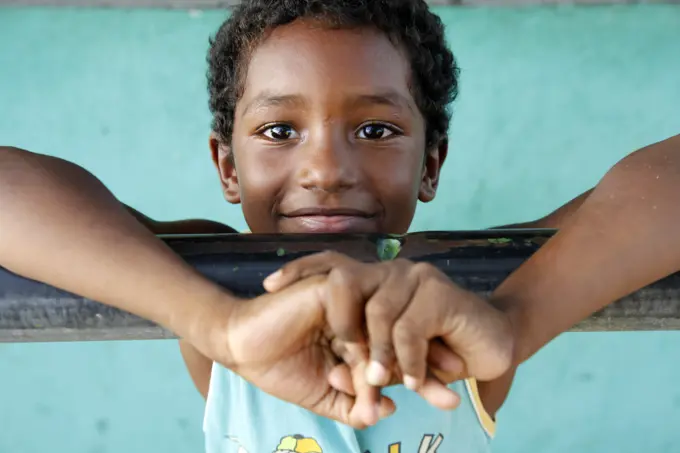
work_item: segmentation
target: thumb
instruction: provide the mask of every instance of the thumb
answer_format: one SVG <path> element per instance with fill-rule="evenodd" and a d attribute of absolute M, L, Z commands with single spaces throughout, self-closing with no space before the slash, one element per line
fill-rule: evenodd
<path fill-rule="evenodd" d="M 229 348 L 236 364 L 252 361 L 253 351 L 257 351 L 257 361 L 279 360 L 284 354 L 308 340 L 311 333 L 324 327 L 325 323 L 322 299 L 323 294 L 322 287 L 325 277 L 319 276 L 303 280 L 275 294 L 265 294 L 254 299 L 239 304 L 230 318 L 229 327 Z"/>
<path fill-rule="evenodd" d="M 333 419 L 357 429 L 365 429 L 370 425 L 374 425 L 378 420 L 368 416 L 365 409 L 361 405 L 357 405 L 356 397 L 340 391 L 332 387 L 311 409 L 314 413 L 323 414 L 327 417 Z M 378 405 L 379 409 L 378 418 L 383 419 L 393 414 L 396 409 L 394 402 L 389 398 L 385 396 L 381 396 Z M 342 373 L 351 373 L 351 370 L 343 370 Z"/>
<path fill-rule="evenodd" d="M 514 339 L 513 330 L 509 320 L 506 315 L 488 304 L 488 310 L 483 310 L 475 320 L 469 319 L 459 324 L 460 329 L 455 329 L 443 337 L 444 343 L 460 357 L 464 364 L 466 377 L 472 377 L 484 381 L 497 379 L 507 372 L 512 367 L 514 348 Z"/>

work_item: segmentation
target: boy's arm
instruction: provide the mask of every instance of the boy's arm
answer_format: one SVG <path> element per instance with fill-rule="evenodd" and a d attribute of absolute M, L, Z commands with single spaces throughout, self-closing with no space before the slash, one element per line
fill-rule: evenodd
<path fill-rule="evenodd" d="M 161 222 L 155 220 L 126 205 L 129 212 L 140 222 L 155 234 L 207 234 L 236 233 L 236 230 L 226 225 L 212 221 L 200 219 L 195 219 L 179 221 Z M 179 345 L 180 351 L 190 376 L 196 388 L 203 397 L 207 398 L 212 368 L 212 361 L 204 355 L 199 352 L 195 347 L 185 340 L 179 339 Z"/>
<path fill-rule="evenodd" d="M 234 228 L 218 222 L 202 219 L 192 219 L 177 221 L 157 221 L 126 205 L 127 210 L 131 214 L 142 224 L 155 234 L 163 235 L 170 234 L 209 234 L 238 233 Z"/>
<path fill-rule="evenodd" d="M 120 308 L 151 320 L 183 336 L 202 326 L 202 316 L 210 316 L 215 303 L 228 304 L 228 296 L 219 288 L 199 275 L 152 234 L 211 233 L 235 231 L 215 222 L 196 220 L 177 222 L 157 222 L 130 208 L 126 209 L 95 177 L 76 165 L 54 157 L 44 156 L 13 148 L 0 148 L 0 265 L 20 274 Z M 206 392 L 212 362 L 192 346 L 183 341 L 181 349 L 191 375 L 199 391 Z"/>
<path fill-rule="evenodd" d="M 538 229 L 542 228 L 553 229 L 558 229 L 576 213 L 593 191 L 593 189 L 590 189 L 567 203 L 548 215 L 535 221 L 506 225 L 494 228 L 495 229 Z"/>
<path fill-rule="evenodd" d="M 558 228 L 556 235 L 509 277 L 493 294 L 491 302 L 509 314 L 516 333 L 515 364 L 519 365 L 555 337 L 610 303 L 651 283 L 680 270 L 680 235 L 677 228 L 680 223 L 680 134 L 637 151 L 617 163 L 603 178 L 595 188 L 536 224 L 524 224 L 530 227 Z M 493 406 L 504 398 L 507 387 L 496 381 L 487 391 L 486 402 Z M 509 386 L 512 372 L 504 379 Z"/>

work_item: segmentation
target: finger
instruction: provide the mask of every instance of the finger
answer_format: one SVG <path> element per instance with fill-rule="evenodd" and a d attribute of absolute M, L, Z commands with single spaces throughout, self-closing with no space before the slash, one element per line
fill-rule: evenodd
<path fill-rule="evenodd" d="M 512 366 L 513 356 L 513 329 L 507 315 L 491 305 L 488 301 L 457 286 L 445 278 L 429 278 L 420 285 L 418 298 L 424 302 L 422 309 L 433 316 L 422 319 L 421 332 L 428 338 L 440 337 L 445 345 L 459 356 L 464 364 L 463 376 L 472 376 L 483 381 L 493 380 L 502 375 Z M 436 303 L 440 294 L 447 294 L 448 303 Z"/>
<path fill-rule="evenodd" d="M 358 343 L 344 343 L 345 356 L 350 358 L 350 362 L 349 370 L 351 381 L 351 387 L 356 396 L 355 411 L 356 416 L 369 426 L 371 426 L 394 411 L 394 405 L 388 400 L 383 399 L 379 387 L 375 387 L 371 385 L 365 380 L 366 368 L 368 361 L 369 353 L 367 345 Z M 347 386 L 345 381 L 343 386 Z"/>
<path fill-rule="evenodd" d="M 366 322 L 370 347 L 371 362 L 367 370 L 367 381 L 374 386 L 384 386 L 389 384 L 391 376 L 390 370 L 395 366 L 395 354 L 393 344 L 393 327 L 408 305 L 415 291 L 417 280 L 408 277 L 407 273 L 402 271 L 407 262 L 403 261 L 401 265 L 396 261 L 389 264 L 389 274 L 366 305 Z"/>
<path fill-rule="evenodd" d="M 327 417 L 350 426 L 355 429 L 364 429 L 370 425 L 365 422 L 360 411 L 355 410 L 356 400 L 354 396 L 339 391 L 335 389 L 331 389 L 312 409 L 316 414 L 323 414 Z M 381 397 L 381 406 L 386 408 L 381 414 L 383 418 L 388 417 L 394 412 L 394 402 L 386 397 Z"/>
<path fill-rule="evenodd" d="M 355 392 L 352 380 L 352 372 L 350 368 L 347 364 L 339 364 L 330 371 L 329 376 L 329 384 L 334 388 L 340 392 L 356 397 L 356 392 Z M 396 406 L 393 400 L 385 396 L 381 396 L 380 401 L 379 418 L 382 420 L 395 412 Z"/>
<path fill-rule="evenodd" d="M 442 331 L 442 326 L 450 312 L 450 302 L 440 300 L 444 293 L 436 278 L 428 278 L 433 273 L 429 265 L 417 264 L 411 267 L 412 277 L 417 279 L 416 289 L 408 306 L 402 315 L 397 321 L 393 330 L 393 338 L 395 351 L 400 368 L 404 375 L 404 383 L 407 387 L 417 391 L 424 384 L 429 354 L 429 345 L 431 340 L 441 335 Z M 434 356 L 438 356 L 441 351 L 437 351 Z"/>
<path fill-rule="evenodd" d="M 342 363 L 337 365 L 329 372 L 328 379 L 330 385 L 337 390 L 352 396 L 356 396 L 352 380 L 352 376 L 350 367 L 346 363 Z"/>
<path fill-rule="evenodd" d="M 460 396 L 432 374 L 428 374 L 420 388 L 418 390 L 418 394 L 426 400 L 427 402 L 436 407 L 443 410 L 452 410 L 458 407 L 460 403 Z"/>
<path fill-rule="evenodd" d="M 362 362 L 368 359 L 369 354 L 368 347 L 365 343 L 352 343 L 341 340 L 336 337 L 331 342 L 331 350 L 334 354 L 351 368 L 358 366 Z"/>
<path fill-rule="evenodd" d="M 372 426 L 379 421 L 379 407 L 380 389 L 367 384 L 364 377 L 366 362 L 364 362 L 351 369 L 352 380 L 356 395 L 355 405 L 353 409 L 352 416 L 361 421 L 368 426 Z"/>
<path fill-rule="evenodd" d="M 244 303 L 236 304 L 231 313 L 226 331 L 230 333 L 227 348 L 229 358 L 228 363 L 221 364 L 231 367 L 237 364 L 252 362 L 252 350 L 261 351 L 257 358 L 264 363 L 280 359 L 282 352 L 295 349 L 303 341 L 309 337 L 309 333 L 326 325 L 324 302 L 327 278 L 318 276 L 304 280 L 275 295 L 266 294 Z M 252 331 L 261 332 L 261 335 L 251 335 Z M 243 341 L 247 338 L 248 342 Z"/>
<path fill-rule="evenodd" d="M 317 414 L 322 414 L 326 417 L 346 424 L 356 429 L 363 429 L 376 423 L 380 419 L 388 417 L 395 412 L 396 406 L 390 398 L 378 395 L 378 418 L 370 413 L 366 414 L 366 405 L 352 392 L 341 390 L 335 387 L 347 387 L 343 382 L 349 375 L 350 381 L 364 372 L 359 368 L 354 376 L 346 364 L 338 364 L 328 372 L 328 378 L 333 384 L 320 400 L 315 403 L 310 409 Z"/>
<path fill-rule="evenodd" d="M 327 251 L 303 257 L 288 263 L 272 274 L 265 278 L 263 285 L 266 291 L 271 292 L 275 292 L 300 280 L 313 275 L 326 274 L 334 268 L 344 264 L 348 264 L 353 260 L 345 255 L 335 252 Z"/>
<path fill-rule="evenodd" d="M 394 401 L 390 398 L 381 394 L 380 401 L 380 408 L 379 413 L 380 421 L 392 415 L 396 410 L 396 405 Z"/>
<path fill-rule="evenodd" d="M 350 343 L 361 343 L 365 341 L 365 302 L 372 294 L 380 283 L 380 278 L 377 274 L 376 268 L 367 267 L 363 268 L 337 267 L 329 273 L 326 284 L 326 293 L 323 300 L 326 313 L 326 320 L 334 335 L 341 340 Z"/>
<path fill-rule="evenodd" d="M 436 374 L 439 379 L 446 383 L 451 383 L 468 376 L 465 375 L 465 366 L 463 360 L 439 339 L 437 338 L 430 340 L 427 361 L 428 367 Z"/>
<path fill-rule="evenodd" d="M 367 351 L 361 354 L 357 354 L 347 348 L 347 343 L 335 337 L 331 342 L 331 351 L 343 362 L 341 366 L 347 366 L 348 379 L 351 381 L 350 369 L 357 366 L 363 360 L 368 356 Z M 399 385 L 403 384 L 402 376 L 398 368 L 393 368 L 390 373 L 391 377 L 390 382 L 384 386 Z M 344 384 L 340 384 L 339 381 L 344 378 L 344 371 L 333 369 L 334 380 L 337 372 L 337 377 L 339 386 L 342 385 L 343 392 L 346 387 Z M 367 346 L 364 346 L 363 350 L 367 350 Z M 337 390 L 341 390 L 340 386 Z M 352 388 L 352 394 L 354 391 L 352 386 Z"/>
<path fill-rule="evenodd" d="M 411 390 L 418 391 L 425 381 L 427 366 L 427 361 L 429 346 L 429 339 L 423 332 L 423 328 L 419 325 L 420 321 L 419 316 L 413 315 L 412 305 L 405 312 L 400 319 L 396 322 L 392 333 L 396 358 L 400 369 L 403 374 L 404 385 Z"/>
<path fill-rule="evenodd" d="M 382 395 L 379 387 L 374 387 L 367 383 L 365 379 L 366 367 L 369 361 L 364 361 L 357 366 L 351 369 L 351 373 L 353 385 L 356 395 L 355 405 L 351 414 L 352 418 L 363 422 L 368 426 L 373 426 L 381 419 L 390 415 L 394 412 L 396 408 L 392 400 Z"/>

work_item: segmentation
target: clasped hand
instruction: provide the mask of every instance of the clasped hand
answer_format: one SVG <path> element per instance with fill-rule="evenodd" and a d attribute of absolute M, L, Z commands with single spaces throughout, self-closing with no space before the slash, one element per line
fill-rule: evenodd
<path fill-rule="evenodd" d="M 212 358 L 241 376 L 265 392 L 326 417 L 360 428 L 372 425 L 396 411 L 395 403 L 381 393 L 381 387 L 402 383 L 440 409 L 454 409 L 461 399 L 445 385 L 468 376 L 484 381 L 495 379 L 508 371 L 512 364 L 514 342 L 511 323 L 505 314 L 480 297 L 457 286 L 433 266 L 401 259 L 376 263 L 363 263 L 336 252 L 324 252 L 292 261 L 264 281 L 267 293 L 253 300 L 241 301 L 230 307 L 223 323 L 216 322 L 211 330 Z"/>

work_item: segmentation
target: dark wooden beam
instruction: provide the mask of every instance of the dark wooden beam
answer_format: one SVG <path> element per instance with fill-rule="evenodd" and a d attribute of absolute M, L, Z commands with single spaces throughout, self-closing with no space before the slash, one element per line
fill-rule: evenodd
<path fill-rule="evenodd" d="M 161 237 L 167 245 L 205 277 L 230 290 L 238 297 L 249 299 L 263 294 L 262 280 L 284 264 L 305 255 L 331 249 L 343 252 L 359 260 L 373 262 L 400 257 L 433 265 L 458 285 L 487 298 L 505 279 L 538 250 L 554 234 L 555 230 L 487 230 L 462 232 L 429 232 L 409 234 L 399 238 L 376 235 L 206 235 Z M 145 320 L 131 314 L 20 276 L 0 268 L 0 342 L 136 340 L 171 338 L 173 334 Z M 680 330 L 680 272 L 659 281 L 617 301 L 574 327 L 574 331 Z M 596 272 L 591 278 L 599 278 Z"/>

